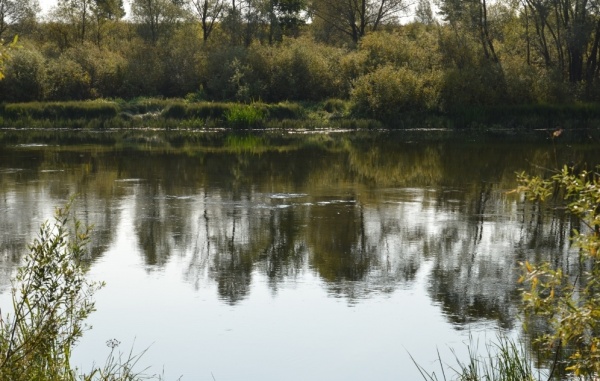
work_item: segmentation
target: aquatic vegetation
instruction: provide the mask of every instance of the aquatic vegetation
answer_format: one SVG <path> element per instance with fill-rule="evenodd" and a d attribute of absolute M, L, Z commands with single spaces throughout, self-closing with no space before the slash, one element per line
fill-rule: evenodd
<path fill-rule="evenodd" d="M 251 105 L 234 105 L 226 112 L 225 117 L 226 120 L 229 125 L 235 128 L 246 128 L 259 127 L 265 118 L 265 112 L 259 106 Z"/>
<path fill-rule="evenodd" d="M 467 345 L 468 355 L 468 361 L 460 360 L 455 352 L 455 366 L 444 364 L 438 353 L 438 358 L 440 365 L 440 376 L 434 372 L 428 372 L 411 357 L 425 381 L 457 380 L 464 381 L 532 381 L 540 379 L 543 372 L 535 369 L 533 362 L 526 349 L 522 344 L 499 333 L 496 342 L 486 343 L 484 356 L 479 354 L 478 343 L 473 341 L 472 337 Z"/>

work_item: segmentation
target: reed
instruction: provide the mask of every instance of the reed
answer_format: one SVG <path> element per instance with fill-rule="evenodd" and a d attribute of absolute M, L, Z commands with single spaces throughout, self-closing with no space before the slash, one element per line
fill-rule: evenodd
<path fill-rule="evenodd" d="M 225 118 L 229 126 L 236 128 L 259 128 L 266 118 L 265 108 L 260 105 L 234 105 L 225 113 Z"/>
<path fill-rule="evenodd" d="M 498 335 L 496 342 L 486 343 L 485 355 L 480 355 L 478 345 L 471 336 L 467 345 L 468 355 L 468 361 L 462 361 L 453 350 L 455 358 L 455 365 L 451 366 L 443 363 L 438 350 L 438 358 L 440 366 L 439 374 L 428 371 L 418 364 L 412 356 L 410 357 L 425 381 L 457 380 L 462 381 L 535 381 L 541 379 L 547 379 L 543 371 L 536 369 L 530 356 L 522 344 L 503 335 Z"/>

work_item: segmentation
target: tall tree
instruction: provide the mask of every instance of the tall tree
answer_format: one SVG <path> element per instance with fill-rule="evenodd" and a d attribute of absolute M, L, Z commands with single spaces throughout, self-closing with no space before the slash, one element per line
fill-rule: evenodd
<path fill-rule="evenodd" d="M 8 28 L 12 25 L 18 24 L 30 19 L 35 19 L 37 13 L 39 13 L 40 9 L 39 3 L 35 0 L 0 0 L 0 38 L 3 38 Z"/>
<path fill-rule="evenodd" d="M 131 6 L 131 10 L 133 18 L 139 25 L 142 36 L 154 44 L 178 22 L 184 17 L 183 4 L 181 0 L 132 0 Z"/>
<path fill-rule="evenodd" d="M 262 27 L 268 24 L 268 7 L 264 5 L 266 0 L 231 0 L 231 4 L 225 8 L 224 27 L 229 34 L 232 45 L 242 45 L 249 46 L 255 38 L 263 39 L 264 35 L 262 32 Z"/>
<path fill-rule="evenodd" d="M 306 9 L 306 0 L 269 0 L 268 7 L 270 29 L 269 27 L 269 42 L 271 43 L 275 40 L 281 40 L 282 35 L 293 36 L 298 36 L 299 29 L 305 22 L 303 13 Z"/>
<path fill-rule="evenodd" d="M 89 24 L 92 17 L 92 0 L 58 0 L 57 6 L 52 10 L 52 18 L 59 24 L 69 29 L 71 37 L 82 43 L 86 40 Z"/>
<path fill-rule="evenodd" d="M 448 22 L 455 30 L 459 30 L 463 33 L 475 33 L 476 38 L 479 40 L 485 58 L 489 59 L 496 63 L 499 63 L 490 30 L 488 16 L 488 9 L 487 0 L 441 0 L 439 6 L 443 20 Z"/>
<path fill-rule="evenodd" d="M 556 67 L 569 81 L 574 83 L 584 81 L 591 82 L 598 69 L 600 34 L 600 9 L 597 3 L 591 0 L 523 0 L 525 22 L 533 24 L 535 33 L 532 37 L 535 49 L 541 56 L 546 67 Z"/>
<path fill-rule="evenodd" d="M 415 13 L 415 17 L 416 21 L 423 24 L 428 25 L 432 24 L 434 21 L 433 12 L 431 6 L 430 0 L 419 0 L 417 6 Z"/>
<path fill-rule="evenodd" d="M 203 34 L 203 40 L 206 42 L 209 38 L 217 22 L 224 12 L 225 8 L 225 4 L 224 0 L 191 0 L 191 6 L 200 20 Z"/>
<path fill-rule="evenodd" d="M 310 12 L 313 16 L 321 19 L 327 24 L 350 37 L 355 44 L 369 31 L 376 31 L 383 25 L 396 22 L 402 13 L 406 11 L 410 5 L 403 0 L 312 0 L 310 4 Z"/>
<path fill-rule="evenodd" d="M 118 21 L 125 16 L 125 12 L 123 4 L 123 0 L 94 0 L 92 8 L 92 13 L 95 23 L 95 42 L 99 47 L 103 38 L 103 33 L 106 33 L 107 26 Z"/>

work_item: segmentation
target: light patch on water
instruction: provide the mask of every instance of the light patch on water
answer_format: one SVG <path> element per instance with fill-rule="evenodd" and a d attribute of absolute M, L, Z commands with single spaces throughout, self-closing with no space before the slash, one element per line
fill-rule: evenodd
<path fill-rule="evenodd" d="M 276 193 L 269 196 L 272 199 L 284 199 L 299 198 L 308 196 L 307 194 L 301 193 Z"/>
<path fill-rule="evenodd" d="M 24 169 L 18 168 L 6 168 L 8 169 L 4 169 L 0 170 L 0 174 L 10 174 L 17 173 L 23 171 L 24 171 Z"/>
<path fill-rule="evenodd" d="M 328 201 L 320 201 L 315 204 L 322 206 L 326 205 L 339 204 L 355 204 L 356 202 L 356 200 L 332 200 Z"/>
<path fill-rule="evenodd" d="M 167 195 L 162 198 L 162 199 L 175 200 L 193 200 L 197 198 L 197 196 L 191 196 L 189 195 L 185 196 L 181 196 Z M 161 199 L 161 197 L 156 197 L 156 199 Z"/>
<path fill-rule="evenodd" d="M 120 183 L 137 183 L 145 181 L 143 180 L 145 179 L 133 178 L 130 178 L 126 179 L 118 179 L 114 180 L 115 182 Z"/>

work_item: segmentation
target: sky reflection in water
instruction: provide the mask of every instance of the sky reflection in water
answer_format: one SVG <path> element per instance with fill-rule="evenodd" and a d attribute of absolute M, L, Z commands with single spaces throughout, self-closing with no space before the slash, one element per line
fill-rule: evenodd
<path fill-rule="evenodd" d="M 279 141 L 276 147 L 259 147 L 256 152 L 221 147 L 176 149 L 169 148 L 90 146 L 3 146 L 0 152 L 1 230 L 0 286 L 5 291 L 0 302 L 7 302 L 8 279 L 42 220 L 51 217 L 53 207 L 64 203 L 70 194 L 80 193 L 77 207 L 84 222 L 95 224 L 90 276 L 108 283 L 97 295 L 97 311 L 90 319 L 94 329 L 87 333 L 77 349 L 76 360 L 81 366 L 102 361 L 109 350 L 104 343 L 114 337 L 122 342 L 120 349 L 127 353 L 135 341 L 135 352 L 151 346 L 141 362 L 160 372 L 163 364 L 168 380 L 184 375 L 183 380 L 271 380 L 341 379 L 414 380 L 419 378 L 408 352 L 427 368 L 435 369 L 436 349 L 451 361 L 450 346 L 464 354 L 469 334 L 494 338 L 496 329 L 518 333 L 516 277 L 518 260 L 560 257 L 568 248 L 569 223 L 559 216 L 546 214 L 537 219 L 536 211 L 516 197 L 504 194 L 515 186 L 514 172 L 531 169 L 531 164 L 548 165 L 554 147 L 540 143 L 428 141 L 404 144 L 401 139 L 367 138 L 341 134 L 323 142 Z M 584 160 L 594 151 L 588 147 L 563 147 L 559 154 Z"/>

